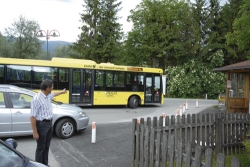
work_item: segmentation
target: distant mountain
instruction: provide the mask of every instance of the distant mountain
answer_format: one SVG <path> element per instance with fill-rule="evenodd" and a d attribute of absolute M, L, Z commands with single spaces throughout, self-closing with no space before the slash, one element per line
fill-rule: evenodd
<path fill-rule="evenodd" d="M 50 53 L 54 52 L 54 48 L 57 46 L 69 45 L 73 45 L 72 44 L 71 42 L 63 41 L 48 41 L 48 49 Z M 47 51 L 47 41 L 43 41 L 42 47 L 42 51 L 43 50 Z"/>

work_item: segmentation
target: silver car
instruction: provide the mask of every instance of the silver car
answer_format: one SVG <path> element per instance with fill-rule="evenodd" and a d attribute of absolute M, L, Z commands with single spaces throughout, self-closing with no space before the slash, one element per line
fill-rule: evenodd
<path fill-rule="evenodd" d="M 34 161 L 16 150 L 17 142 L 13 139 L 9 138 L 11 139 L 7 139 L 5 142 L 0 139 L 0 166 L 3 167 L 48 167 L 48 166 Z"/>
<path fill-rule="evenodd" d="M 32 135 L 32 129 L 30 121 L 30 104 L 33 96 L 37 93 L 31 90 L 25 89 L 10 85 L 6 85 L 0 84 L 0 138 L 2 137 L 23 136 Z M 61 102 L 52 101 L 53 111 L 54 116 L 53 117 L 53 130 L 58 137 L 64 139 L 72 137 L 75 132 L 86 129 L 89 122 L 89 118 L 87 114 L 83 110 L 83 109 L 75 105 L 71 104 L 65 104 Z"/>

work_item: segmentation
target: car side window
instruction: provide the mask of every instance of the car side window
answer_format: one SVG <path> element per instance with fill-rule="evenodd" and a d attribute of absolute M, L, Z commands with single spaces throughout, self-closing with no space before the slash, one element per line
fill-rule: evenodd
<path fill-rule="evenodd" d="M 30 104 L 32 99 L 32 96 L 25 94 L 21 93 L 17 93 L 15 92 L 13 93 L 9 93 L 9 95 L 10 95 L 13 106 L 13 108 L 30 108 Z"/>
<path fill-rule="evenodd" d="M 22 167 L 23 165 L 23 161 L 21 157 L 7 147 L 1 143 L 0 144 L 0 166 L 6 166 L 11 167 L 9 166 L 16 167 Z"/>
<path fill-rule="evenodd" d="M 4 100 L 4 96 L 3 92 L 0 92 L 0 108 L 6 108 L 5 101 Z"/>

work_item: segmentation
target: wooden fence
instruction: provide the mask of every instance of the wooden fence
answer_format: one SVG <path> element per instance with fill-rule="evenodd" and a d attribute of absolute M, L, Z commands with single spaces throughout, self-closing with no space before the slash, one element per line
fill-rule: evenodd
<path fill-rule="evenodd" d="M 242 145 L 242 141 L 247 138 L 250 129 L 249 126 L 250 118 L 250 114 L 242 114 L 238 113 L 234 114 L 228 113 L 201 113 L 203 114 L 198 114 L 178 116 L 167 116 L 164 118 L 161 116 L 158 121 L 156 116 L 152 119 L 148 118 L 144 123 L 144 119 L 133 119 L 133 157 L 132 161 L 134 166 L 146 167 L 161 166 L 168 166 L 173 167 L 175 159 L 176 167 L 180 167 L 183 161 L 187 167 L 191 165 L 195 166 L 209 166 L 208 162 L 211 162 L 210 158 L 207 152 L 211 152 L 221 159 L 222 155 L 231 155 L 245 151 Z M 237 160 L 233 158 L 232 162 L 235 166 Z M 201 162 L 204 158 L 207 162 Z M 200 153 L 201 157 L 197 158 Z M 217 163 L 221 161 L 217 159 Z M 205 151 L 210 150 L 212 151 Z"/>

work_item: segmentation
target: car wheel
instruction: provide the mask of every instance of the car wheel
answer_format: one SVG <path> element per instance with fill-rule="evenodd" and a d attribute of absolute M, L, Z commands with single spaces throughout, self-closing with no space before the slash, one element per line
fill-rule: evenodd
<path fill-rule="evenodd" d="M 138 98 L 136 96 L 132 96 L 129 101 L 129 105 L 131 109 L 132 107 L 134 109 L 138 107 Z"/>
<path fill-rule="evenodd" d="M 72 120 L 70 119 L 63 119 L 59 121 L 56 125 L 55 131 L 56 135 L 60 138 L 65 139 L 72 137 L 75 131 L 75 126 Z"/>

